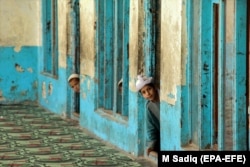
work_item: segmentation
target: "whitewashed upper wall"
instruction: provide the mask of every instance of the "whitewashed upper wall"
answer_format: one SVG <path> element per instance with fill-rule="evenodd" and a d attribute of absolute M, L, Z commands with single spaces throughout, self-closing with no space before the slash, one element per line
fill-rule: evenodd
<path fill-rule="evenodd" d="M 14 46 L 16 51 L 20 50 L 22 46 L 42 46 L 42 0 L 0 0 L 0 46 Z M 68 7 L 68 0 L 58 0 L 58 22 L 60 26 L 58 27 L 59 39 L 59 66 L 66 68 L 67 41 L 67 34 L 66 27 Z"/>
<path fill-rule="evenodd" d="M 0 46 L 14 46 L 16 51 L 20 50 L 22 46 L 41 46 L 42 42 L 41 37 L 41 0 L 0 0 Z"/>
<path fill-rule="evenodd" d="M 95 1 L 93 0 L 81 0 L 80 3 L 80 26 L 81 38 L 80 47 L 81 51 L 80 52 L 81 60 L 80 73 L 87 76 L 94 77 L 95 73 L 95 67 L 94 69 L 95 61 Z"/>
<path fill-rule="evenodd" d="M 131 78 L 137 78 L 137 74 L 138 70 L 137 71 L 138 66 L 139 48 L 139 26 L 139 17 L 140 13 L 139 12 L 140 6 L 140 2 L 136 0 L 131 0 L 130 3 L 130 13 L 129 30 L 130 34 L 129 41 L 129 74 Z M 135 81 L 133 80 L 132 79 L 129 83 L 129 85 L 130 89 L 135 90 Z"/>
<path fill-rule="evenodd" d="M 181 86 L 182 77 L 185 77 L 185 67 L 185 63 L 182 63 L 182 54 L 183 47 L 187 47 L 184 45 L 182 45 L 182 34 L 184 34 L 183 39 L 185 36 L 185 31 L 182 31 L 182 20 L 183 20 L 182 16 L 183 0 L 169 0 L 167 1 L 162 1 L 161 4 L 162 11 L 161 18 L 161 89 L 161 100 L 174 105 L 177 100 L 177 87 Z"/>
<path fill-rule="evenodd" d="M 67 45 L 71 42 L 69 41 L 68 40 L 68 35 L 70 35 L 71 34 L 67 32 L 70 23 L 69 18 L 70 18 L 69 14 L 70 8 L 69 4 L 70 0 L 58 0 L 58 38 L 58 45 L 59 67 L 64 68 L 66 68 L 66 58 L 69 51 L 68 49 L 71 48 Z"/>
<path fill-rule="evenodd" d="M 226 15 L 226 42 L 228 43 L 232 43 L 234 41 L 235 25 L 234 27 L 235 23 L 235 1 L 233 0 L 227 0 L 226 3 L 226 11 L 225 9 Z"/>

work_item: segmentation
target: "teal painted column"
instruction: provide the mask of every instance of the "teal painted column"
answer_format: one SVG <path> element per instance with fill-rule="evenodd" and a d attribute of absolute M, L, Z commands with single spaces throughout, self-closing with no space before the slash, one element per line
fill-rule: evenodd
<path fill-rule="evenodd" d="M 113 96 L 113 92 L 107 90 L 110 89 L 112 87 L 114 87 L 113 78 L 109 76 L 114 76 L 114 72 L 113 68 L 114 64 L 113 60 L 114 42 L 113 27 L 114 22 L 113 17 L 114 19 L 114 13 L 113 9 L 114 5 L 112 1 L 106 0 L 104 3 L 104 21 L 105 19 L 104 25 L 101 25 L 104 30 L 104 35 L 105 37 L 103 43 L 104 41 L 104 59 L 102 63 L 104 63 L 104 67 L 105 73 L 102 74 L 106 75 L 104 77 L 104 87 L 105 91 L 103 92 L 105 98 L 102 99 L 105 101 L 104 106 L 105 109 L 112 110 L 113 108 L 113 102 L 112 104 Z"/>
<path fill-rule="evenodd" d="M 165 102 L 161 102 L 160 108 L 161 108 L 161 134 L 161 150 L 166 151 L 178 151 L 182 150 L 181 139 L 181 93 L 181 89 L 179 86 L 177 89 L 176 99 L 176 104 L 174 105 L 169 104 Z"/>
<path fill-rule="evenodd" d="M 146 0 L 145 2 L 144 0 L 144 7 L 145 15 L 144 24 L 145 34 L 143 46 L 144 52 L 145 71 L 145 74 L 149 76 L 154 76 L 155 74 L 156 58 L 156 52 L 155 48 L 156 42 L 155 44 L 156 38 L 156 26 L 157 24 L 155 16 L 155 12 L 152 11 L 158 10 L 156 8 L 156 2 L 150 0 Z"/>
<path fill-rule="evenodd" d="M 186 81 L 185 85 L 182 86 L 181 93 L 181 141 L 181 145 L 188 145 L 191 139 L 191 113 L 190 115 L 191 107 L 192 103 L 191 102 L 191 93 L 191 71 L 192 73 L 191 66 L 192 68 L 191 62 L 192 58 L 191 56 L 193 53 L 192 49 L 193 45 L 192 39 L 193 33 L 193 12 L 192 14 L 193 8 L 193 1 L 186 1 L 185 5 L 186 11 L 186 22 L 183 24 L 187 24 L 186 28 L 187 34 L 187 45 L 188 51 L 186 57 L 186 76 Z"/>
<path fill-rule="evenodd" d="M 213 113 L 213 81 L 213 53 L 213 11 L 212 4 L 211 0 L 202 0 L 201 3 L 201 37 L 200 41 L 201 57 L 200 67 L 201 81 L 201 90 L 199 96 L 200 101 L 201 99 L 201 110 L 198 114 L 199 125 L 197 126 L 200 126 L 199 145 L 200 149 L 207 149 L 211 148 L 212 144 L 212 139 L 213 129 L 212 125 Z"/>
<path fill-rule="evenodd" d="M 220 68 L 218 68 L 218 97 L 219 95 L 218 102 L 218 137 L 217 142 L 218 146 L 218 150 L 224 150 L 224 140 L 225 136 L 224 132 L 225 130 L 224 125 L 225 111 L 224 98 L 224 94 L 225 88 L 224 87 L 225 69 L 224 71 L 225 65 L 224 66 L 225 56 L 225 12 L 225 5 L 224 0 L 220 0 L 219 5 L 219 28 L 220 26 L 219 33 L 219 53 L 218 64 Z"/>
<path fill-rule="evenodd" d="M 70 37 L 69 40 L 70 44 L 69 45 L 69 51 L 67 57 L 67 61 L 66 78 L 67 78 L 73 73 L 79 73 L 80 71 L 80 35 L 79 26 L 80 28 L 79 21 L 79 4 L 78 0 L 71 0 L 70 12 L 69 12 L 68 16 L 68 20 L 70 24 L 68 24 L 69 28 Z M 74 93 L 70 87 L 68 85 L 67 90 L 67 116 L 71 117 L 71 113 L 75 112 L 80 110 L 79 95 Z"/>
<path fill-rule="evenodd" d="M 125 0 L 127 1 L 123 1 L 123 36 L 124 36 L 122 48 L 123 48 L 122 52 L 123 58 L 123 80 L 123 88 L 122 93 L 123 91 L 122 104 L 122 115 L 127 116 L 129 116 L 129 108 L 128 110 L 129 102 L 129 36 L 130 30 L 129 32 L 129 27 L 130 9 L 130 0 Z"/>
<path fill-rule="evenodd" d="M 235 88 L 233 89 L 235 96 L 235 105 L 233 109 L 233 150 L 246 150 L 247 146 L 247 126 L 248 128 L 247 121 L 247 114 L 246 91 L 246 86 L 247 88 L 246 79 L 247 76 L 246 71 L 246 63 L 247 65 L 246 58 L 247 54 L 246 49 L 247 34 L 246 31 L 247 25 L 246 27 L 247 19 L 247 9 L 246 11 L 247 4 L 247 0 L 236 0 L 235 2 L 236 8 L 235 13 L 236 11 L 235 24 L 236 22 L 235 29 L 235 61 L 236 65 L 235 70 Z"/>

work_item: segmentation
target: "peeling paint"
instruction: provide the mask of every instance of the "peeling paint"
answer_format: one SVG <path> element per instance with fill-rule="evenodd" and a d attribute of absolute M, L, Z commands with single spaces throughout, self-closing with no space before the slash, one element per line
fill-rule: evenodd
<path fill-rule="evenodd" d="M 19 64 L 15 63 L 15 65 L 16 71 L 20 72 L 24 72 L 24 70 Z"/>
<path fill-rule="evenodd" d="M 23 46 L 17 45 L 19 46 L 15 46 L 14 51 L 16 52 L 20 52 L 21 51 L 21 47 Z"/>
<path fill-rule="evenodd" d="M 48 94 L 51 95 L 53 91 L 53 87 L 52 83 L 49 83 L 48 88 Z"/>
<path fill-rule="evenodd" d="M 86 93 L 83 92 L 82 94 L 82 98 L 85 99 L 86 99 L 87 96 Z"/>
<path fill-rule="evenodd" d="M 89 79 L 87 84 L 88 86 L 87 85 L 89 91 L 91 88 L 91 83 Z"/>
<path fill-rule="evenodd" d="M 161 96 L 161 98 L 166 100 L 169 104 L 174 105 L 175 105 L 175 104 L 177 100 L 177 96 L 176 98 L 177 92 L 177 88 L 174 89 L 173 87 L 172 92 L 168 93 L 166 97 L 167 98 L 165 98 Z"/>
<path fill-rule="evenodd" d="M 171 98 L 174 99 L 175 97 L 175 95 L 171 93 L 170 92 L 167 96 L 169 97 L 167 98 Z"/>
<path fill-rule="evenodd" d="M 38 87 L 37 84 L 38 86 L 37 81 L 36 81 L 34 82 L 33 83 L 33 87 L 32 85 L 33 89 L 36 89 Z"/>
<path fill-rule="evenodd" d="M 42 97 L 45 98 L 46 98 L 46 83 L 44 81 L 42 84 Z"/>
<path fill-rule="evenodd" d="M 31 68 L 27 68 L 27 71 L 31 73 L 33 73 L 33 69 Z"/>
<path fill-rule="evenodd" d="M 1 90 L 0 93 L 0 101 L 4 101 L 5 99 L 3 96 L 3 94 Z"/>
<path fill-rule="evenodd" d="M 162 36 L 161 37 L 161 63 L 161 70 L 160 74 L 162 83 L 160 87 L 162 95 L 161 96 L 161 101 L 165 101 L 170 104 L 175 105 L 177 98 L 177 87 L 182 84 L 182 76 L 183 72 L 185 64 L 182 64 L 185 59 L 183 54 L 185 53 L 182 47 L 180 47 L 186 38 L 183 37 L 185 31 L 184 31 L 181 23 L 183 22 L 182 11 L 183 6 L 181 1 L 162 1 L 162 8 L 169 9 L 162 13 L 161 22 L 162 26 L 161 31 Z M 165 45 L 164 41 L 175 41 Z M 169 97 L 168 94 L 173 94 L 175 98 Z M 180 68 L 181 64 L 184 66 Z"/>
<path fill-rule="evenodd" d="M 13 91 L 15 91 L 16 90 L 18 86 L 11 86 L 10 90 Z"/>
<path fill-rule="evenodd" d="M 28 90 L 24 91 L 22 91 L 20 92 L 21 96 L 27 96 Z"/>
<path fill-rule="evenodd" d="M 65 118 L 66 120 L 67 116 L 66 112 L 62 112 L 61 116 L 64 120 Z"/>

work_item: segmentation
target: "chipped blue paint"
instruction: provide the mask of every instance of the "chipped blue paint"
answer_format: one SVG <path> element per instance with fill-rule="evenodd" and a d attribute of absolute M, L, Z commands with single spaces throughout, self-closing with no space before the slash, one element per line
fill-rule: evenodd
<path fill-rule="evenodd" d="M 144 140 L 143 136 L 144 130 L 144 116 L 139 116 L 144 114 L 143 111 L 138 109 L 138 103 L 144 110 L 145 106 L 141 106 L 140 99 L 137 93 L 130 92 L 128 86 L 129 77 L 128 60 L 128 42 L 129 38 L 128 31 L 129 31 L 127 22 L 129 21 L 129 1 L 123 1 L 123 4 L 117 2 L 113 4 L 114 1 L 108 1 L 96 0 L 96 12 L 99 15 L 96 26 L 97 31 L 96 42 L 96 58 L 95 79 L 90 78 L 87 76 L 82 77 L 80 101 L 81 105 L 81 126 L 85 127 L 103 139 L 113 144 L 126 151 L 136 155 L 142 155 L 144 152 Z M 112 91 L 109 92 L 113 94 L 107 94 L 107 88 L 117 91 L 116 87 L 117 81 L 121 78 L 117 78 L 121 73 L 112 71 L 112 70 L 122 68 L 119 66 L 118 60 L 112 60 L 111 58 L 117 59 L 121 55 L 112 55 L 117 53 L 122 54 L 123 63 L 122 66 L 123 70 L 122 74 L 123 80 L 123 84 L 122 115 L 128 115 L 127 120 L 120 117 L 120 115 L 115 113 L 116 107 L 106 102 L 117 102 L 111 100 L 117 95 Z M 114 28 L 114 32 L 109 30 L 112 28 L 114 22 L 122 23 L 119 19 L 123 20 L 123 25 L 119 25 Z M 118 47 L 118 43 L 111 43 L 118 40 L 122 34 L 123 36 L 123 44 Z M 114 13 L 120 7 L 123 6 L 123 16 L 120 15 L 121 11 L 118 12 L 119 16 Z M 113 113 L 109 115 L 105 113 L 101 108 L 108 109 Z M 123 32 L 115 37 L 114 34 L 119 31 Z M 112 5 L 116 5 L 114 11 L 113 10 Z M 115 64 L 115 68 L 111 67 Z M 119 50 L 120 46 L 123 49 Z M 103 75 L 103 70 L 106 73 Z"/>
<path fill-rule="evenodd" d="M 37 84 L 38 80 L 37 75 L 37 56 L 40 49 L 39 47 L 31 47 L 23 46 L 19 52 L 15 52 L 13 47 L 0 47 L 0 55 L 1 59 L 0 64 L 0 91 L 2 95 L 0 98 L 0 103 L 14 103 L 24 101 L 26 100 L 35 101 L 37 100 L 37 88 L 38 90 Z"/>
<path fill-rule="evenodd" d="M 67 101 L 67 89 L 68 85 L 67 81 L 66 70 L 65 68 L 59 68 L 58 71 L 59 78 L 53 78 L 43 74 L 44 73 L 42 73 L 38 75 L 39 82 L 38 87 L 39 87 L 38 92 L 39 96 L 38 100 L 41 105 L 50 111 L 64 116 L 68 115 L 67 106 L 66 107 Z M 50 94 L 49 91 L 49 85 L 50 85 L 52 86 L 52 90 Z M 44 83 L 45 87 L 45 90 L 42 89 Z M 43 96 L 44 94 L 43 90 L 44 91 L 45 91 L 46 95 L 45 97 Z"/>
<path fill-rule="evenodd" d="M 182 118 L 183 124 L 182 126 L 188 126 L 182 130 L 182 135 L 183 139 L 181 139 L 183 144 L 193 143 L 201 149 L 208 148 L 212 147 L 212 136 L 213 130 L 212 123 L 213 105 L 212 100 L 213 78 L 213 47 L 212 49 L 213 38 L 212 3 L 211 1 L 205 0 L 203 1 L 199 1 L 199 3 L 194 2 L 190 2 L 187 6 L 187 11 L 191 15 L 187 15 L 188 21 L 192 25 L 188 25 L 188 34 L 189 56 L 188 66 L 191 66 L 190 71 L 186 71 L 187 75 L 187 87 L 183 87 L 182 98 L 187 102 L 183 101 L 182 115 L 186 118 Z M 190 68 L 185 68 L 188 70 Z M 188 86 L 190 84 L 190 89 Z M 186 103 L 191 102 L 188 104 Z"/>
<path fill-rule="evenodd" d="M 233 150 L 246 150 L 247 146 L 247 141 L 246 143 L 247 135 L 247 124 L 246 120 L 247 112 L 246 92 L 247 86 L 246 82 L 247 78 L 246 69 L 246 63 L 242 63 L 247 61 L 247 51 L 246 46 L 247 36 L 246 27 L 247 19 L 246 21 L 247 9 L 247 0 L 239 0 L 234 3 L 236 3 L 235 18 L 236 23 L 235 24 L 235 49 L 234 47 L 235 55 L 234 59 L 235 65 L 235 86 L 236 86 L 233 90 L 234 95 L 235 93 L 235 105 L 233 109 Z"/>
<path fill-rule="evenodd" d="M 104 63 L 102 63 L 104 59 L 104 43 L 99 40 L 105 39 L 104 38 L 104 29 L 102 26 L 98 26 L 104 24 L 104 17 L 97 17 L 98 21 L 96 21 L 95 24 L 97 33 L 96 34 L 96 38 L 95 42 L 96 50 L 95 72 L 95 79 L 97 80 L 98 84 L 95 84 L 96 88 L 95 89 L 95 94 L 98 96 L 95 96 L 95 108 L 102 107 L 104 107 L 104 101 L 98 99 L 104 99 L 104 95 L 97 90 L 101 89 L 99 90 L 104 90 L 104 84 L 102 83 L 104 79 L 102 74 L 101 76 L 100 74 L 102 73 L 99 71 L 104 71 Z M 99 0 L 96 0 L 95 3 L 95 7 L 96 13 L 104 13 L 104 3 L 99 3 Z M 97 22 L 99 22 L 99 24 L 97 24 Z"/>
<path fill-rule="evenodd" d="M 66 69 L 62 68 L 59 68 L 58 59 L 58 29 L 57 6 L 57 1 L 53 1 L 49 2 L 46 1 L 42 1 L 42 18 L 41 23 L 42 21 L 43 35 L 43 47 L 42 45 L 43 52 L 41 52 L 37 55 L 39 60 L 38 63 L 39 72 L 38 77 L 39 82 L 38 85 L 39 89 L 38 90 L 38 102 L 45 108 L 55 113 L 64 115 L 65 116 L 70 115 L 68 114 L 67 105 L 67 76 Z"/>
<path fill-rule="evenodd" d="M 132 124 L 134 123 L 132 122 L 136 122 L 137 123 L 137 127 L 134 128 L 137 128 L 137 137 L 138 143 L 136 147 L 138 151 L 138 155 L 143 155 L 144 151 L 146 147 L 146 118 L 145 120 L 146 114 L 146 102 L 144 98 L 139 94 L 135 94 L 136 95 L 135 96 L 131 96 L 134 95 L 134 94 L 130 94 L 132 95 L 129 97 L 129 100 L 133 100 L 133 98 L 135 98 L 135 101 L 133 101 L 138 103 L 135 103 L 131 102 L 131 107 L 129 107 L 129 110 L 135 111 L 132 113 L 135 113 L 134 118 L 137 121 L 133 121 L 132 119 L 129 120 L 131 125 Z"/>
<path fill-rule="evenodd" d="M 182 150 L 181 145 L 181 99 L 181 87 L 177 87 L 176 104 L 174 105 L 169 104 L 165 102 L 161 102 L 160 106 L 161 110 L 161 115 L 160 119 L 161 125 L 161 150 Z"/>
<path fill-rule="evenodd" d="M 210 2 L 207 0 L 203 0 L 199 9 L 202 13 L 201 20 L 191 19 L 200 23 L 201 32 L 195 33 L 196 27 L 192 27 L 193 22 L 189 22 L 189 54 L 186 74 L 187 84 L 177 88 L 176 105 L 171 105 L 161 101 L 161 146 L 162 150 L 182 150 L 181 146 L 188 143 L 190 139 L 194 141 L 196 136 L 201 149 L 209 147 L 213 142 L 212 109 L 213 111 L 212 96 L 212 88 L 213 78 L 211 73 L 213 68 L 212 52 L 212 29 L 213 25 L 211 4 L 220 2 L 220 32 L 219 81 L 219 150 L 224 150 L 224 131 L 225 101 L 224 92 L 234 95 L 233 98 L 233 150 L 245 150 L 247 141 L 246 131 L 247 127 L 246 118 L 246 63 L 246 29 L 246 0 L 235 1 L 236 5 L 236 21 L 234 38 L 232 43 L 224 43 L 224 24 L 224 0 L 214 0 Z M 67 78 L 74 70 L 79 71 L 77 64 L 74 67 L 74 50 L 67 56 L 67 68 L 58 68 L 58 76 L 51 77 L 43 73 L 43 48 L 36 46 L 32 47 L 22 46 L 20 52 L 15 52 L 13 47 L 0 47 L 0 93 L 1 91 L 0 103 L 13 103 L 28 100 L 34 101 L 38 100 L 41 105 L 47 109 L 58 114 L 69 113 L 72 109 L 73 94 L 67 82 Z M 129 90 L 128 82 L 129 82 L 128 53 L 124 50 L 123 62 L 124 96 L 126 101 L 123 104 L 123 115 L 129 115 L 128 120 L 123 119 L 117 115 L 110 116 L 98 111 L 96 106 L 100 107 L 106 106 L 105 102 L 98 99 L 104 99 L 104 93 L 100 95 L 98 89 L 104 89 L 105 77 L 98 74 L 105 68 L 104 63 L 108 54 L 113 54 L 111 46 L 106 54 L 104 51 L 105 45 L 114 45 L 111 38 L 105 43 L 100 43 L 97 59 L 100 59 L 94 80 L 88 76 L 81 76 L 81 93 L 80 100 L 81 106 L 80 125 L 88 129 L 101 138 L 117 146 L 126 151 L 136 155 L 143 155 L 145 147 L 145 101 L 139 94 Z M 154 71 L 154 49 L 151 44 L 155 42 L 153 34 L 155 27 L 151 26 L 152 19 L 150 14 L 146 13 L 145 27 L 148 28 L 146 33 L 144 46 L 146 74 L 152 75 Z M 107 33 L 106 28 L 98 27 L 98 38 L 102 39 L 108 34 L 107 38 L 111 37 L 111 33 Z M 77 20 L 73 19 L 72 34 L 75 34 L 77 27 Z M 232 78 L 225 78 L 225 68 L 232 73 Z M 148 11 L 152 2 L 145 1 L 144 8 Z M 113 76 L 112 70 L 109 68 L 107 74 Z M 197 43 L 201 44 L 200 49 L 194 48 Z M 108 16 L 112 15 L 111 11 L 105 11 Z M 128 20 L 129 10 L 124 17 Z M 129 45 L 125 41 L 123 48 Z M 74 42 L 71 47 L 75 49 L 76 46 Z M 195 81 L 195 76 L 199 79 L 197 84 Z M 111 21 L 107 27 L 111 28 Z M 192 10 L 192 5 L 188 10 Z M 49 62 L 48 67 L 53 62 Z M 73 12 L 71 17 L 75 16 Z M 194 16 L 188 16 L 189 19 Z M 106 83 L 110 84 L 111 80 Z M 102 22 L 105 15 L 103 15 Z"/>
<path fill-rule="evenodd" d="M 201 102 L 198 97 L 199 97 L 200 87 L 200 59 L 200 49 L 199 40 L 201 35 L 200 28 L 200 10 L 201 12 L 200 5 L 200 1 L 198 0 L 199 3 L 193 2 L 192 3 L 192 8 L 191 12 L 192 19 L 191 20 L 193 26 L 192 31 L 189 38 L 190 44 L 192 48 L 190 57 L 191 61 L 190 86 L 191 92 L 189 92 L 191 97 L 191 107 L 190 111 L 191 117 L 190 115 L 191 127 L 191 133 L 190 131 L 191 138 L 190 142 L 198 146 L 199 145 L 199 141 L 198 136 L 200 127 L 197 125 L 199 125 L 199 121 L 198 117 L 201 106 L 200 104 Z"/>
<path fill-rule="evenodd" d="M 169 93 L 168 95 L 167 93 L 167 97 L 171 99 L 175 99 L 175 95 L 171 93 Z"/>
<path fill-rule="evenodd" d="M 192 20 L 193 16 L 192 10 L 193 12 L 193 6 L 192 1 L 187 1 L 187 3 L 185 3 L 186 11 L 186 19 L 188 40 L 187 43 L 188 52 L 186 56 L 186 75 L 186 83 L 182 86 L 181 95 L 181 142 L 181 146 L 190 144 L 191 136 L 191 94 L 188 92 L 191 92 L 191 58 L 193 57 L 191 57 L 193 49 L 192 50 L 193 45 L 192 44 L 193 28 L 193 24 Z"/>
<path fill-rule="evenodd" d="M 157 21 L 156 17 L 157 9 L 157 5 L 158 1 L 145 0 L 144 3 L 145 18 L 144 19 L 145 33 L 143 45 L 144 58 L 145 66 L 145 71 L 144 73 L 149 76 L 155 76 L 156 56 L 156 37 Z"/>
<path fill-rule="evenodd" d="M 43 63 L 44 61 L 43 67 L 43 71 L 53 76 L 57 76 L 58 74 L 58 25 L 57 6 L 57 2 L 56 0 L 52 0 L 50 1 L 42 1 L 42 14 L 43 36 Z"/>
<path fill-rule="evenodd" d="M 109 142 L 126 151 L 136 155 L 143 155 L 143 149 L 139 147 L 144 147 L 144 144 L 142 140 L 144 127 L 144 114 L 142 110 L 140 110 L 138 106 L 141 108 L 145 108 L 144 104 L 143 107 L 137 93 L 129 92 L 129 117 L 127 121 L 123 119 L 118 115 L 114 115 L 106 114 L 102 111 L 95 108 L 95 97 L 97 96 L 95 93 L 95 84 L 99 84 L 87 76 L 83 76 L 85 77 L 80 79 L 83 81 L 81 82 L 80 107 L 81 112 L 80 117 L 80 125 L 83 127 L 88 129 L 96 135 L 102 139 Z"/>
<path fill-rule="evenodd" d="M 129 23 L 128 25 L 129 21 L 130 5 L 130 0 L 125 0 L 127 1 L 123 1 L 123 20 L 123 27 L 122 25 L 124 41 L 122 42 L 123 46 L 122 52 L 123 64 L 123 72 L 122 76 L 123 80 L 123 88 L 122 93 L 123 91 L 122 102 L 122 115 L 127 116 L 129 116 L 129 94 Z"/>
<path fill-rule="evenodd" d="M 213 143 L 212 139 L 213 129 L 212 125 L 213 125 L 212 121 L 213 115 L 213 102 L 212 98 L 213 94 L 213 60 L 214 62 L 213 57 L 214 53 L 213 48 L 213 11 L 212 4 L 210 0 L 202 0 L 201 3 L 201 20 L 200 24 L 201 28 L 201 37 L 200 42 L 201 56 L 201 60 L 200 64 L 201 68 L 200 75 L 201 73 L 201 90 L 199 96 L 201 100 L 201 111 L 198 119 L 200 120 L 200 124 L 199 126 L 201 127 L 200 132 L 199 147 L 202 149 L 207 148 L 211 148 Z"/>
<path fill-rule="evenodd" d="M 66 91 L 67 89 L 67 112 L 66 112 L 69 117 L 73 111 L 74 113 L 74 108 L 76 107 L 75 104 L 76 104 L 75 101 L 76 100 L 74 96 L 75 96 L 75 95 L 71 87 L 68 84 Z M 67 62 L 66 60 L 67 64 L 66 73 L 67 78 L 73 73 L 75 73 L 75 66 L 74 62 L 73 57 L 72 55 L 68 55 L 67 58 Z"/>
<path fill-rule="evenodd" d="M 105 89 L 104 94 L 104 98 L 103 100 L 105 101 L 104 108 L 110 110 L 114 109 L 113 108 L 113 92 L 108 90 L 113 87 L 114 83 L 113 82 L 113 77 L 111 76 L 114 76 L 113 69 L 113 50 L 114 52 L 113 43 L 114 39 L 113 32 L 113 26 L 114 22 L 113 17 L 114 17 L 113 8 L 113 1 L 107 0 L 103 2 L 106 10 L 104 10 L 104 14 L 103 17 L 105 18 L 105 22 L 104 25 L 101 25 L 104 30 L 105 37 L 103 40 L 105 46 L 104 49 L 105 50 L 104 55 L 104 60 L 101 62 L 104 63 L 105 77 L 104 75 L 103 81 Z"/>

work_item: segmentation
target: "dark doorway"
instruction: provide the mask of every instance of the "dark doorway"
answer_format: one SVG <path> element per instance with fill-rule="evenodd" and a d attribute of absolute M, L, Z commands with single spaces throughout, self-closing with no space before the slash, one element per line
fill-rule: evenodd
<path fill-rule="evenodd" d="M 217 144 L 218 130 L 218 78 L 219 80 L 218 75 L 219 65 L 218 61 L 219 51 L 218 47 L 219 45 L 219 6 L 218 4 L 214 4 L 213 7 L 213 13 L 214 27 L 213 34 L 214 32 L 213 41 L 214 39 L 213 48 L 214 52 L 213 54 L 214 64 L 213 79 L 214 77 L 213 92 L 213 105 L 214 103 L 213 112 L 213 124 L 214 130 L 213 128 L 214 136 L 214 143 L 212 144 Z"/>

